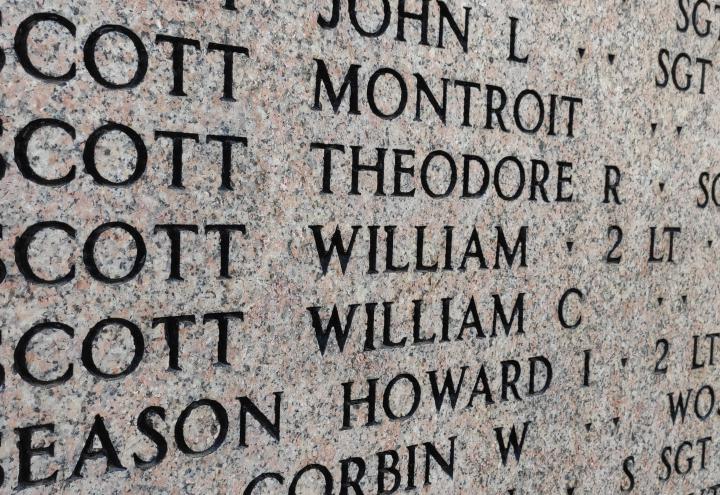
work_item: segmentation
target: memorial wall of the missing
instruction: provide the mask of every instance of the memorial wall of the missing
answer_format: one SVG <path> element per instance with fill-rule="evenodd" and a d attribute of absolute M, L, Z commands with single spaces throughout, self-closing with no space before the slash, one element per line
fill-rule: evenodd
<path fill-rule="evenodd" d="M 720 494 L 720 221 L 719 59 L 720 5 L 706 0 L 521 1 L 517 0 L 0 0 L 0 492 L 98 494 L 144 493 L 321 494 Z"/>

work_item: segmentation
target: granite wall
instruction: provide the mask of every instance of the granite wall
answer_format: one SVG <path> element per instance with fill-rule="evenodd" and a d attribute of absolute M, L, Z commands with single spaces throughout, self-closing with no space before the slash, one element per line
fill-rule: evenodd
<path fill-rule="evenodd" d="M 0 372 L 0 489 L 3 493 L 336 494 L 713 494 L 720 488 L 717 320 L 719 257 L 718 65 L 719 7 L 703 0 L 662 1 L 292 0 L 0 0 Z"/>

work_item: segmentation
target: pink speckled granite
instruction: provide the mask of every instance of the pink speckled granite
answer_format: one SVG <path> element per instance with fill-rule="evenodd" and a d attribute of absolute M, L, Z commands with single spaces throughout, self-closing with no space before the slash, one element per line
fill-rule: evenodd
<path fill-rule="evenodd" d="M 32 456 L 32 480 L 58 473 L 52 483 L 28 487 L 23 493 L 114 494 L 241 494 L 258 475 L 274 472 L 285 479 L 260 483 L 252 494 L 291 494 L 293 476 L 311 463 L 326 466 L 334 481 L 326 492 L 318 471 L 305 475 L 294 488 L 297 494 L 361 493 L 341 483 L 343 458 L 360 457 L 368 464 L 362 493 L 378 493 L 378 451 L 398 450 L 402 486 L 423 494 L 612 494 L 631 487 L 636 494 L 709 494 L 720 480 L 718 413 L 698 420 L 693 396 L 686 421 L 671 420 L 667 395 L 718 385 L 717 367 L 711 366 L 706 338 L 695 357 L 707 365 L 693 370 L 693 337 L 717 332 L 720 273 L 717 206 L 703 202 L 700 173 L 719 174 L 716 64 L 708 67 L 701 95 L 699 58 L 715 62 L 720 15 L 699 7 L 700 30 L 711 20 L 708 38 L 678 29 L 689 2 L 447 0 L 447 8 L 459 20 L 470 7 L 469 44 L 466 52 L 446 25 L 445 48 L 438 48 L 439 3 L 429 2 L 429 45 L 421 45 L 417 23 L 408 20 L 404 42 L 396 40 L 398 1 L 390 0 L 394 18 L 384 36 L 363 38 L 349 23 L 346 2 L 337 28 L 323 28 L 318 17 L 329 20 L 332 1 L 235 0 L 236 10 L 225 9 L 221 0 L 0 0 L 0 46 L 7 61 L 0 72 L 0 154 L 8 166 L 0 183 L 0 257 L 8 273 L 0 285 L 0 364 L 5 372 L 0 414 L 2 494 L 21 489 L 19 428 L 52 423 L 55 429 L 33 434 L 33 447 L 53 444 L 55 453 Z M 531 200 L 529 187 L 514 201 L 500 199 L 492 183 L 482 198 L 461 198 L 462 176 L 448 198 L 434 198 L 422 192 L 420 165 L 432 150 L 444 150 L 454 158 L 461 174 L 463 155 L 482 156 L 492 171 L 505 156 L 518 157 L 530 179 L 532 159 L 549 164 L 548 201 Z M 89 73 L 81 49 L 92 32 L 106 23 L 125 26 L 139 36 L 148 53 L 148 73 L 136 88 L 103 88 Z M 568 136 L 567 102 L 555 132 L 524 133 L 508 120 L 508 132 L 485 128 L 485 85 L 501 86 L 511 98 L 530 87 L 549 102 L 550 95 L 578 97 L 572 136 Z M 110 121 L 131 127 L 147 148 L 147 171 L 126 188 L 97 184 L 84 166 L 83 153 L 88 136 Z M 148 251 L 142 271 L 129 281 L 110 285 L 94 278 L 83 263 L 83 247 L 92 231 L 106 222 L 125 222 L 139 231 Z M 98 320 L 121 317 L 136 324 L 144 338 L 144 355 L 136 370 L 116 381 L 94 376 L 81 363 L 83 340 Z M 351 428 L 343 428 L 343 383 L 353 382 L 353 397 L 368 395 L 368 379 L 378 379 L 378 393 L 403 372 L 415 376 L 422 388 L 417 410 L 408 420 L 390 420 L 378 398 L 378 426 L 366 426 L 366 412 L 354 407 Z M 200 457 L 184 454 L 174 438 L 177 419 L 189 404 L 205 398 L 221 403 L 228 416 L 228 435 L 216 451 Z M 380 67 L 392 67 L 409 83 L 408 109 L 394 120 L 377 118 L 368 107 L 366 89 L 370 76 Z M 58 24 L 41 23 L 32 30 L 31 62 L 58 76 L 76 64 L 76 77 L 64 82 L 43 81 L 24 70 L 12 45 L 21 21 L 40 12 L 60 14 L 76 26 L 75 37 Z M 359 115 L 351 114 L 346 100 L 336 114 L 323 91 L 323 109 L 314 108 L 318 59 L 323 61 L 336 84 L 352 64 L 359 64 Z M 44 186 L 22 176 L 14 149 L 18 133 L 34 119 L 58 119 L 75 127 L 75 139 L 55 128 L 43 128 L 32 137 L 28 162 L 39 175 L 58 179 L 75 167 L 75 178 L 64 185 Z M 74 264 L 75 276 L 65 284 L 43 285 L 27 280 L 15 262 L 14 243 L 31 224 L 59 221 L 75 228 L 75 239 L 57 230 L 42 232 L 30 246 L 31 267 L 45 279 L 60 277 Z M 98 141 L 97 168 L 109 181 L 122 182 L 132 172 L 137 154 L 128 138 L 115 132 Z M 99 42 L 95 56 L 104 76 L 117 84 L 134 72 L 136 61 L 129 39 L 110 34 Z M 28 383 L 14 367 L 16 347 L 30 327 L 49 320 L 71 326 L 75 337 L 53 331 L 35 337 L 26 356 L 30 373 L 49 380 L 73 365 L 72 379 L 49 387 Z M 114 278 L 130 271 L 137 246 L 127 234 L 103 235 L 95 250 L 100 271 Z M 358 304 L 353 330 L 341 354 L 333 334 L 324 354 L 319 351 L 310 306 L 326 320 L 336 303 L 343 321 L 350 305 Z M 311 227 L 320 225 L 326 241 L 338 225 L 345 237 L 359 225 L 354 254 L 344 273 L 335 257 L 324 274 Z M 101 417 L 124 469 L 106 469 L 106 459 L 86 460 L 81 478 L 72 475 L 97 415 Z M 134 345 L 127 332 L 108 332 L 97 338 L 93 353 L 107 374 L 126 368 Z M 374 176 L 361 172 L 358 195 L 350 194 L 352 146 L 362 146 L 360 162 L 373 165 L 379 148 L 387 149 L 384 195 L 377 195 Z M 138 415 L 149 406 L 164 408 L 165 418 L 151 421 L 167 443 L 167 455 L 158 465 L 141 470 L 133 454 L 146 460 L 157 454 L 155 443 L 137 428 Z M 246 397 L 271 419 L 278 392 L 282 392 L 279 441 L 248 415 L 246 446 L 240 446 L 241 397 Z M 218 433 L 217 420 L 205 406 L 189 417 L 184 435 L 196 452 L 210 446 Z M 172 45 L 155 41 L 158 33 L 198 40 L 200 47 L 184 50 L 184 97 L 172 95 Z M 467 366 L 457 406 L 435 407 L 428 372 L 452 370 L 456 383 Z M 420 119 L 415 117 L 415 73 L 421 74 L 436 93 L 449 78 L 446 122 L 425 101 Z M 524 293 L 523 330 L 491 336 L 495 294 L 508 309 Z M 688 52 L 677 73 L 694 75 L 689 91 L 657 86 L 664 76 L 657 56 L 663 47 L 673 56 Z M 156 130 L 196 133 L 199 141 L 184 141 L 182 188 L 172 188 L 172 142 L 156 138 Z M 512 242 L 527 227 L 526 266 L 495 261 L 499 225 Z M 181 280 L 170 280 L 170 240 L 157 224 L 196 224 L 199 233 L 182 232 Z M 169 346 L 159 317 L 193 314 L 196 323 L 180 325 L 179 370 L 169 369 Z M 530 421 L 520 461 L 501 459 L 495 429 L 521 428 Z M 233 101 L 223 100 L 223 53 L 208 50 L 209 42 L 243 46 L 249 54 L 234 56 Z M 221 134 L 245 137 L 232 150 L 232 190 L 221 190 L 221 145 L 205 138 Z M 230 322 L 226 366 L 217 366 L 218 325 L 203 314 L 241 311 L 244 317 Z M 538 355 L 553 363 L 549 390 L 529 396 L 529 359 Z M 228 278 L 220 277 L 219 236 L 205 226 L 242 223 L 246 231 L 231 235 Z M 430 484 L 424 484 L 426 441 L 447 458 L 452 437 L 455 449 L 452 479 L 434 462 Z M 668 258 L 666 226 L 682 228 L 674 242 L 674 263 L 648 263 L 651 227 L 657 227 L 657 252 Z M 402 161 L 416 170 L 401 177 L 402 189 L 417 188 L 412 198 L 392 195 L 396 149 L 415 150 Z M 501 397 L 502 361 L 520 363 L 519 399 Z M 333 152 L 332 194 L 323 193 L 323 152 L 312 143 L 343 144 L 345 153 Z M 463 94 L 455 80 L 478 82 L 472 126 L 463 126 Z M 620 204 L 603 202 L 607 165 L 621 170 Z M 571 202 L 557 202 L 558 162 L 572 163 Z M 380 111 L 391 113 L 399 89 L 386 77 L 376 84 Z M 413 391 L 406 381 L 395 388 L 388 406 L 402 416 L 409 410 Z M 382 347 L 383 302 L 392 302 L 392 340 L 409 339 L 404 347 Z M 440 262 L 438 270 L 416 270 L 416 226 L 426 226 L 425 262 Z M 395 226 L 395 265 L 411 263 L 407 272 L 385 272 L 387 226 Z M 381 0 L 357 2 L 365 30 L 380 24 Z M 412 345 L 415 300 L 423 299 L 422 336 L 437 336 L 433 344 Z M 458 269 L 475 226 L 488 268 L 475 258 Z M 469 328 L 456 340 L 472 296 L 486 335 Z M 563 328 L 558 317 L 558 301 L 572 287 L 584 297 L 569 296 L 564 317 L 583 320 L 576 328 Z M 378 273 L 368 273 L 369 226 L 378 226 Z M 365 348 L 366 303 L 375 303 L 375 351 Z M 494 404 L 481 394 L 467 407 L 481 366 L 487 374 Z M 607 232 L 615 224 L 623 230 L 619 264 L 605 262 L 617 234 Z M 518 19 L 516 50 L 528 63 L 509 62 L 511 17 Z M 446 226 L 453 226 L 452 270 L 444 270 Z M 449 298 L 450 340 L 441 343 L 443 300 Z M 427 172 L 438 189 L 451 178 L 439 164 Z M 414 484 L 407 476 L 408 446 L 418 446 Z M 497 180 L 510 191 L 518 174 L 510 166 Z M 589 385 L 583 387 L 585 350 L 591 350 Z M 654 372 L 667 339 L 666 374 Z M 668 481 L 665 466 L 686 442 Z M 698 403 L 704 413 L 710 396 L 707 388 Z M 408 0 L 407 10 L 419 11 L 422 1 Z M 711 436 L 703 460 L 699 440 Z M 387 474 L 384 488 L 392 494 L 393 475 Z"/>

